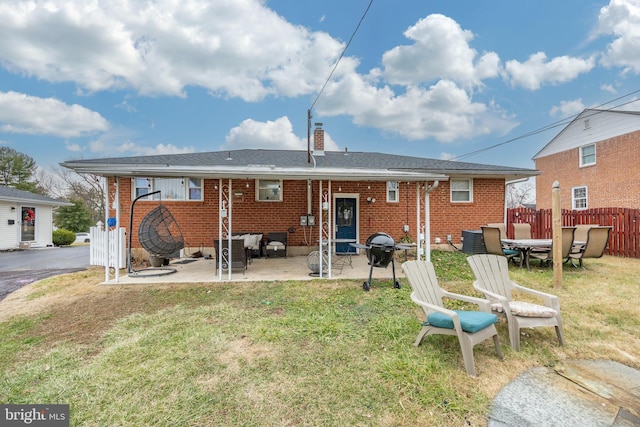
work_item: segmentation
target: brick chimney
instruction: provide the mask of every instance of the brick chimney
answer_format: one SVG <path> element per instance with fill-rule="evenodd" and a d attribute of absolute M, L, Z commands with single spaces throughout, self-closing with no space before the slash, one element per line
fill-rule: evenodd
<path fill-rule="evenodd" d="M 314 130 L 314 147 L 313 149 L 314 155 L 324 155 L 324 131 L 322 128 L 322 123 L 315 123 L 316 128 Z"/>

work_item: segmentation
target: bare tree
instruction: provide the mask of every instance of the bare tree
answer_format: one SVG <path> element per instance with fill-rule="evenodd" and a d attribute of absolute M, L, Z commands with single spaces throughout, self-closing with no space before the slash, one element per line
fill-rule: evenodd
<path fill-rule="evenodd" d="M 91 213 L 91 218 L 94 224 L 98 221 L 104 220 L 105 204 L 104 197 L 103 178 L 97 175 L 89 174 L 80 174 L 74 171 L 63 168 L 55 168 L 54 170 L 58 183 L 55 188 L 61 192 L 60 196 L 70 200 L 81 200 Z M 47 181 L 53 183 L 57 180 L 50 179 Z"/>
<path fill-rule="evenodd" d="M 535 183 L 530 180 L 518 183 L 509 184 L 507 188 L 507 204 L 508 208 L 513 208 L 529 203 L 535 203 Z"/>

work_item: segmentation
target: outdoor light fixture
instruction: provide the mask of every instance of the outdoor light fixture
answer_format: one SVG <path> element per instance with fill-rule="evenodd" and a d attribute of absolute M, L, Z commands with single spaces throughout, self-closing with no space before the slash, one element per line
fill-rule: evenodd
<path fill-rule="evenodd" d="M 370 204 L 375 203 L 376 199 L 371 197 L 367 197 L 367 203 Z"/>
<path fill-rule="evenodd" d="M 11 209 L 12 212 L 16 210 L 16 207 L 14 206 L 12 206 Z"/>

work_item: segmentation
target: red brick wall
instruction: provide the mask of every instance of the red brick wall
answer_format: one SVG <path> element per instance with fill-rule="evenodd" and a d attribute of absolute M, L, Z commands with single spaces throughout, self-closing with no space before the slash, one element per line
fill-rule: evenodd
<path fill-rule="evenodd" d="M 269 232 L 293 230 L 289 235 L 289 246 L 305 246 L 305 240 L 299 217 L 307 213 L 307 181 L 283 181 L 283 202 L 255 202 L 255 180 L 233 180 L 233 191 L 243 191 L 244 197 L 233 197 L 233 230 L 245 232 Z M 432 244 L 437 236 L 446 244 L 446 236 L 450 234 L 454 243 L 459 243 L 462 230 L 477 229 L 482 225 L 491 222 L 502 222 L 504 215 L 504 179 L 475 179 L 473 185 L 474 197 L 472 203 L 450 203 L 449 182 L 443 182 L 430 194 Z M 416 240 L 416 183 L 402 182 L 399 187 L 399 203 L 386 203 L 386 182 L 340 182 L 332 181 L 332 193 L 348 193 L 360 195 L 359 217 L 360 237 L 363 242 L 371 234 L 382 231 L 387 233 L 397 240 L 404 236 L 403 226 L 408 223 L 410 236 Z M 175 218 L 189 247 L 196 248 L 201 244 L 209 248 L 218 235 L 218 190 L 213 187 L 219 181 L 206 179 L 204 183 L 204 200 L 196 202 L 162 200 L 163 205 L 167 207 Z M 128 228 L 131 200 L 131 179 L 120 178 L 121 226 Z M 139 247 L 136 227 L 148 212 L 158 206 L 158 201 L 143 200 L 136 202 L 133 235 L 133 247 Z M 312 183 L 313 195 L 311 203 L 312 213 L 319 225 L 319 205 L 318 198 L 319 184 L 316 180 Z M 318 228 L 314 227 L 311 242 L 315 244 Z M 376 198 L 376 203 L 367 204 L 367 197 Z M 421 218 L 425 202 L 421 201 Z M 329 182 L 323 181 L 325 190 Z"/>
<path fill-rule="evenodd" d="M 535 163 L 537 169 L 541 171 L 543 175 L 536 177 L 536 209 L 551 209 L 552 182 L 556 181 L 560 182 L 561 205 L 563 209 L 572 209 L 572 188 L 578 186 L 587 186 L 588 208 L 616 207 L 633 208 L 640 208 L 640 192 L 637 181 L 640 177 L 640 131 L 639 131 L 604 140 L 596 143 L 596 165 L 579 168 L 579 148 L 574 149 L 537 159 Z"/>

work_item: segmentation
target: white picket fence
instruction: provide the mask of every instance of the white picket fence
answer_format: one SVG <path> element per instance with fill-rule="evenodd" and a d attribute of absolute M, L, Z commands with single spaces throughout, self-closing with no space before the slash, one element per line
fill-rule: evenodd
<path fill-rule="evenodd" d="M 109 261 L 108 266 L 116 268 L 116 252 L 120 260 L 118 268 L 126 268 L 126 237 L 125 228 L 120 228 L 116 230 L 109 230 L 109 244 L 108 255 L 105 251 L 105 241 L 107 234 L 102 228 L 96 227 L 90 227 L 90 265 L 105 266 L 107 257 Z M 119 233 L 119 250 L 116 246 L 118 235 L 115 233 Z"/>

